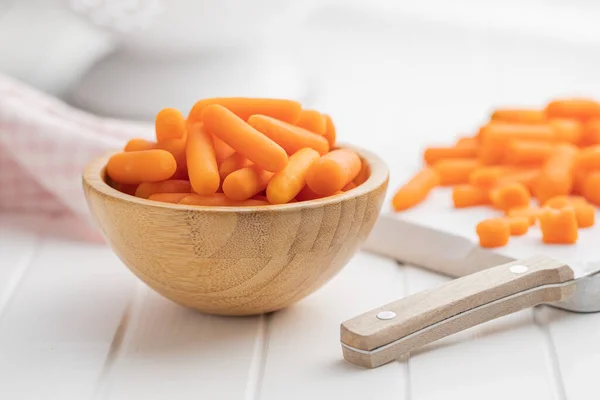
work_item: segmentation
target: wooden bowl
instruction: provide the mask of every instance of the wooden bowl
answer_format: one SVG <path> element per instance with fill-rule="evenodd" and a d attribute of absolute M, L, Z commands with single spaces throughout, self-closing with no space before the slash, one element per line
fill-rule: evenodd
<path fill-rule="evenodd" d="M 342 194 L 317 200 L 289 204 L 248 207 L 214 207 L 179 205 L 157 202 L 128 195 L 115 190 L 106 183 L 105 166 L 111 154 L 96 159 L 87 166 L 83 175 L 83 187 L 90 211 L 108 243 L 120 258 L 135 275 L 163 296 L 182 305 L 208 313 L 226 315 L 248 315 L 264 313 L 284 308 L 311 294 L 338 273 L 368 236 L 379 214 L 388 184 L 388 171 L 383 161 L 370 152 L 348 146 L 343 146 L 354 149 L 370 167 L 371 173 L 367 181 L 356 188 Z"/>

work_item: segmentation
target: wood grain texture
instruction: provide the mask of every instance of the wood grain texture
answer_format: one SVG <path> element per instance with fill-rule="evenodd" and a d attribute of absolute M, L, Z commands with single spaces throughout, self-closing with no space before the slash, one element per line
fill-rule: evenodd
<path fill-rule="evenodd" d="M 287 307 L 315 291 L 335 275 L 346 263 L 366 238 L 377 219 L 387 189 L 388 171 L 383 162 L 373 154 L 359 149 L 353 149 L 370 165 L 372 173 L 368 180 L 356 189 L 337 196 L 312 201 L 281 205 L 250 207 L 205 207 L 167 204 L 134 197 L 116 191 L 105 183 L 104 168 L 110 154 L 93 161 L 84 171 L 83 186 L 90 210 L 110 246 L 134 274 L 162 295 L 180 304 L 209 313 L 227 315 L 248 315 L 264 313 Z"/>
<path fill-rule="evenodd" d="M 439 288 L 421 292 L 400 300 L 375 309 L 343 323 L 341 327 L 341 339 L 343 344 L 365 351 L 370 351 L 403 339 L 392 346 L 367 354 L 343 347 L 344 355 L 351 362 L 370 367 L 378 366 L 393 360 L 403 354 L 423 345 L 464 329 L 528 307 L 563 299 L 572 292 L 573 286 L 541 288 L 534 292 L 527 291 L 544 285 L 562 283 L 573 279 L 573 271 L 563 263 L 541 256 L 505 264 L 447 283 Z M 379 320 L 375 315 L 384 310 L 396 312 L 396 317 L 389 320 Z M 510 267 L 518 264 L 528 266 L 527 272 L 516 274 L 510 271 Z"/>

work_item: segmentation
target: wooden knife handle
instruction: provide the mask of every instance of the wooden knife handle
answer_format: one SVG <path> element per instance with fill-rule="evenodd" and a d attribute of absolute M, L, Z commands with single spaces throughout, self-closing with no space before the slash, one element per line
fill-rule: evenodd
<path fill-rule="evenodd" d="M 452 281 L 437 288 L 420 292 L 365 313 L 342 323 L 341 328 L 341 340 L 344 357 L 350 362 L 372 368 L 389 362 L 414 349 L 454 333 L 513 312 L 543 303 L 562 300 L 571 294 L 573 285 L 556 285 L 574 279 L 572 269 L 565 264 L 543 256 L 537 256 L 531 258 L 512 262 L 484 270 Z"/>

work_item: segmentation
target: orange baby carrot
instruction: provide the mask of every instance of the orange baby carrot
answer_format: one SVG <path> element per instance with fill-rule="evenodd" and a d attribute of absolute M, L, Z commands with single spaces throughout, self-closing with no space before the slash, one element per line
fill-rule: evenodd
<path fill-rule="evenodd" d="M 175 172 L 177 167 L 176 162 L 172 155 L 167 151 L 158 149 L 139 151 L 117 153 L 110 158 L 107 164 L 107 172 L 109 177 L 117 182 L 127 184 L 138 184 L 144 182 L 153 182 L 166 180 L 172 177 Z"/>
<path fill-rule="evenodd" d="M 195 121 L 200 121 L 202 118 L 202 114 L 205 108 L 210 105 L 219 105 L 226 108 L 245 121 L 252 115 L 257 114 L 265 115 L 290 123 L 295 123 L 299 118 L 302 111 L 302 106 L 297 101 L 281 99 L 232 97 L 233 98 L 211 98 L 198 101 L 192 108 L 188 116 L 188 120 Z"/>
<path fill-rule="evenodd" d="M 157 193 L 150 195 L 148 199 L 151 200 L 157 201 L 177 204 L 178 203 L 184 198 L 191 195 L 190 193 Z"/>
<path fill-rule="evenodd" d="M 349 182 L 349 183 L 341 189 L 343 190 L 341 191 L 346 192 L 353 189 L 357 187 L 357 185 L 353 182 Z"/>
<path fill-rule="evenodd" d="M 513 165 L 539 165 L 546 161 L 552 153 L 554 148 L 554 144 L 550 142 L 536 141 L 512 140 L 508 143 L 504 161 L 507 163 Z"/>
<path fill-rule="evenodd" d="M 214 135 L 212 135 L 213 142 L 215 151 L 215 155 L 218 165 L 224 160 L 233 154 L 236 151 L 218 137 Z"/>
<path fill-rule="evenodd" d="M 158 113 L 156 117 L 155 123 L 156 137 L 158 142 L 168 139 L 180 139 L 185 137 L 186 133 L 186 122 L 181 112 L 173 108 L 165 108 Z"/>
<path fill-rule="evenodd" d="M 234 153 L 223 160 L 219 167 L 219 174 L 221 179 L 225 179 L 229 174 L 244 167 L 250 166 L 252 164 L 246 157 L 239 153 Z"/>
<path fill-rule="evenodd" d="M 300 114 L 299 118 L 295 125 L 322 136 L 326 133 L 327 123 L 325 116 L 319 112 L 315 110 L 303 110 Z"/>
<path fill-rule="evenodd" d="M 568 207 L 560 209 L 543 208 L 539 215 L 540 226 L 542 233 L 542 239 L 544 243 L 553 244 L 572 244 L 576 242 L 578 238 L 578 230 L 577 219 L 573 207 Z"/>
<path fill-rule="evenodd" d="M 440 178 L 440 185 L 453 185 L 467 183 L 469 179 L 470 174 L 481 165 L 477 159 L 446 159 L 437 162 L 433 167 L 438 173 Z"/>
<path fill-rule="evenodd" d="M 585 121 L 586 120 L 593 117 L 600 117 L 600 104 L 590 99 L 580 98 L 569 98 L 567 99 L 559 99 L 552 101 L 547 105 L 545 110 L 548 117 L 555 118 L 571 118 Z"/>
<path fill-rule="evenodd" d="M 192 188 L 196 193 L 206 195 L 215 193 L 219 187 L 220 183 L 220 178 L 218 169 L 211 135 L 206 130 L 202 124 L 193 124 L 190 129 L 187 142 L 186 150 L 187 164 L 189 177 Z"/>
<path fill-rule="evenodd" d="M 542 203 L 554 196 L 570 194 L 573 186 L 572 170 L 577 152 L 577 148 L 570 144 L 561 144 L 556 146 L 551 156 L 542 168 L 534 186 L 534 193 L 537 199 Z"/>
<path fill-rule="evenodd" d="M 230 199 L 239 201 L 248 199 L 261 192 L 266 188 L 269 181 L 273 175 L 273 173 L 263 170 L 256 166 L 248 166 L 233 172 L 227 176 L 223 182 L 222 186 L 224 194 Z"/>
<path fill-rule="evenodd" d="M 323 197 L 319 195 L 311 190 L 308 186 L 309 185 L 305 185 L 301 190 L 296 197 L 297 202 L 298 201 L 308 201 L 316 199 Z"/>
<path fill-rule="evenodd" d="M 513 171 L 500 176 L 497 182 L 498 185 L 503 185 L 508 183 L 515 182 L 519 183 L 526 187 L 531 194 L 536 183 L 540 173 L 540 169 L 525 169 Z"/>
<path fill-rule="evenodd" d="M 507 108 L 505 109 L 498 109 L 493 112 L 491 116 L 491 121 L 499 121 L 513 123 L 529 123 L 531 124 L 542 123 L 546 120 L 546 116 L 543 110 L 533 109 L 525 109 L 527 108 L 519 109 L 515 108 L 511 109 Z"/>
<path fill-rule="evenodd" d="M 511 173 L 518 170 L 514 167 L 500 166 L 486 166 L 484 167 L 480 167 L 474 170 L 469 176 L 469 184 L 475 186 L 483 188 L 490 188 L 497 185 L 501 177 Z"/>
<path fill-rule="evenodd" d="M 453 203 L 455 208 L 460 208 L 476 206 L 490 204 L 489 190 L 485 189 L 471 185 L 458 185 L 453 187 L 452 196 Z"/>
<path fill-rule="evenodd" d="M 597 205 L 595 206 L 600 206 L 600 171 L 595 171 L 588 174 L 583 184 L 583 189 L 582 193 L 586 200 L 591 203 Z"/>
<path fill-rule="evenodd" d="M 596 212 L 595 207 L 591 205 L 586 203 L 577 203 L 573 205 L 576 216 L 578 228 L 585 228 L 593 226 L 595 223 L 595 218 Z"/>
<path fill-rule="evenodd" d="M 425 163 L 429 165 L 433 165 L 439 161 L 446 159 L 471 159 L 477 157 L 477 146 L 475 145 L 470 146 L 462 145 L 463 146 L 449 147 L 429 147 L 425 149 L 423 156 Z"/>
<path fill-rule="evenodd" d="M 156 148 L 162 149 L 167 151 L 171 153 L 175 159 L 177 164 L 177 168 L 175 173 L 172 178 L 175 179 L 188 179 L 187 161 L 186 154 L 186 150 L 187 134 L 185 138 L 177 139 L 166 139 L 156 144 Z"/>
<path fill-rule="evenodd" d="M 248 120 L 248 124 L 282 147 L 289 155 L 293 154 L 303 148 L 308 147 L 318 151 L 321 155 L 326 154 L 329 150 L 329 145 L 326 138 L 304 129 L 270 117 L 261 115 L 252 115 Z"/>
<path fill-rule="evenodd" d="M 530 225 L 530 220 L 526 217 L 511 217 L 507 218 L 510 230 L 510 236 L 518 236 L 523 235 L 527 233 Z"/>
<path fill-rule="evenodd" d="M 581 139 L 578 144 L 581 146 L 588 146 L 595 145 L 600 143 L 600 117 L 596 117 L 589 120 L 584 124 L 582 131 Z"/>
<path fill-rule="evenodd" d="M 303 148 L 291 156 L 285 169 L 275 174 L 271 179 L 266 188 L 266 195 L 270 204 L 286 204 L 296 196 L 306 184 L 306 176 L 311 166 L 320 157 L 318 152 L 310 148 Z"/>
<path fill-rule="evenodd" d="M 272 140 L 251 126 L 225 107 L 218 105 L 210 105 L 205 107 L 202 116 L 205 129 L 221 139 L 230 146 L 261 168 L 273 172 L 277 172 L 285 168 L 288 158 L 285 150 Z"/>
<path fill-rule="evenodd" d="M 407 209 L 416 205 L 423 201 L 435 186 L 439 185 L 440 177 L 437 171 L 431 167 L 426 167 L 420 171 L 414 176 L 397 191 L 393 199 L 392 204 L 395 210 L 399 211 Z"/>
<path fill-rule="evenodd" d="M 556 140 L 560 142 L 566 142 L 578 145 L 581 141 L 583 136 L 583 127 L 582 123 L 578 120 L 572 119 L 558 118 L 556 119 L 552 119 L 549 121 L 550 125 L 554 128 L 556 136 Z"/>
<path fill-rule="evenodd" d="M 220 193 L 209 195 L 199 195 L 195 194 L 189 195 L 180 200 L 179 204 L 205 206 L 261 206 L 270 204 L 266 201 L 253 199 L 249 199 L 240 201 L 231 199 Z"/>
<path fill-rule="evenodd" d="M 510 235 L 510 226 L 508 221 L 504 218 L 495 218 L 482 221 L 476 225 L 476 232 L 479 238 L 479 242 L 481 247 L 489 248 L 500 247 L 504 246 L 508 243 Z"/>
<path fill-rule="evenodd" d="M 470 137 L 461 137 L 456 141 L 455 146 L 458 147 L 466 146 L 467 147 L 476 147 L 479 145 L 479 141 L 476 137 L 472 137 L 468 136 Z"/>
<path fill-rule="evenodd" d="M 323 196 L 331 195 L 340 190 L 357 176 L 361 168 L 361 162 L 360 158 L 355 152 L 345 149 L 336 149 L 321 157 L 313 163 L 306 176 L 306 182 L 312 191 Z"/>
<path fill-rule="evenodd" d="M 546 207 L 559 209 L 570 205 L 574 206 L 578 204 L 588 204 L 584 197 L 578 196 L 571 196 L 561 195 L 559 196 L 555 196 L 547 200 L 542 206 Z"/>
<path fill-rule="evenodd" d="M 136 139 L 131 139 L 126 145 L 124 148 L 125 153 L 126 152 L 135 151 L 150 150 L 155 148 L 157 143 L 140 138 L 134 138 Z"/>
<path fill-rule="evenodd" d="M 358 175 L 354 178 L 353 182 L 357 187 L 365 182 L 366 182 L 370 175 L 370 167 L 368 163 L 364 161 L 361 160 L 361 168 Z"/>
<path fill-rule="evenodd" d="M 515 182 L 511 182 L 500 186 L 499 186 L 491 190 L 490 195 L 491 202 L 493 206 L 501 210 L 507 211 L 513 208 L 525 207 L 529 206 L 531 200 L 531 196 L 527 188 L 522 184 Z"/>
<path fill-rule="evenodd" d="M 129 195 L 134 196 L 138 186 L 137 184 L 123 184 L 113 181 L 109 182 L 110 186 L 117 190 L 121 192 Z"/>
<path fill-rule="evenodd" d="M 600 170 L 600 145 L 595 145 L 581 150 L 576 157 L 576 166 L 582 168 L 588 171 L 595 170 Z"/>
<path fill-rule="evenodd" d="M 522 140 L 545 141 L 556 141 L 556 134 L 554 128 L 549 123 L 535 124 L 513 124 L 497 122 L 493 122 L 481 128 L 480 133 L 482 142 L 497 140 L 507 142 L 510 140 Z"/>
<path fill-rule="evenodd" d="M 522 207 L 512 208 L 507 211 L 506 212 L 507 217 L 524 217 L 528 219 L 530 225 L 534 225 L 539 215 L 540 209 L 536 207 L 531 207 L 525 206 L 527 207 Z"/>
<path fill-rule="evenodd" d="M 326 121 L 326 128 L 324 136 L 328 142 L 330 150 L 331 149 L 333 149 L 335 145 L 336 141 L 336 129 L 331 117 L 329 115 L 325 114 L 324 114 Z"/>
<path fill-rule="evenodd" d="M 151 195 L 159 193 L 191 193 L 191 186 L 189 181 L 185 180 L 177 180 L 173 179 L 159 182 L 144 182 L 139 185 L 136 190 L 135 195 L 142 198 L 149 198 Z"/>

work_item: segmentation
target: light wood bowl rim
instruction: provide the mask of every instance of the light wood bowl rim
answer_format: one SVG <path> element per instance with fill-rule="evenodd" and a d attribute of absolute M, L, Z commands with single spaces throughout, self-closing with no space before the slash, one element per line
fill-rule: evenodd
<path fill-rule="evenodd" d="M 256 206 L 203 206 L 166 203 L 137 197 L 118 191 L 107 184 L 104 179 L 105 169 L 108 159 L 120 151 L 112 151 L 93 160 L 85 167 L 82 178 L 85 184 L 98 192 L 115 199 L 140 205 L 174 210 L 211 212 L 220 213 L 225 212 L 229 213 L 234 212 L 244 213 L 251 212 L 296 211 L 300 209 L 310 209 L 340 202 L 367 194 L 382 186 L 389 178 L 389 171 L 383 160 L 372 152 L 350 145 L 342 144 L 336 148 L 346 148 L 354 151 L 365 161 L 369 164 L 370 170 L 369 178 L 362 184 L 355 188 L 341 194 L 313 200 L 285 204 Z"/>

